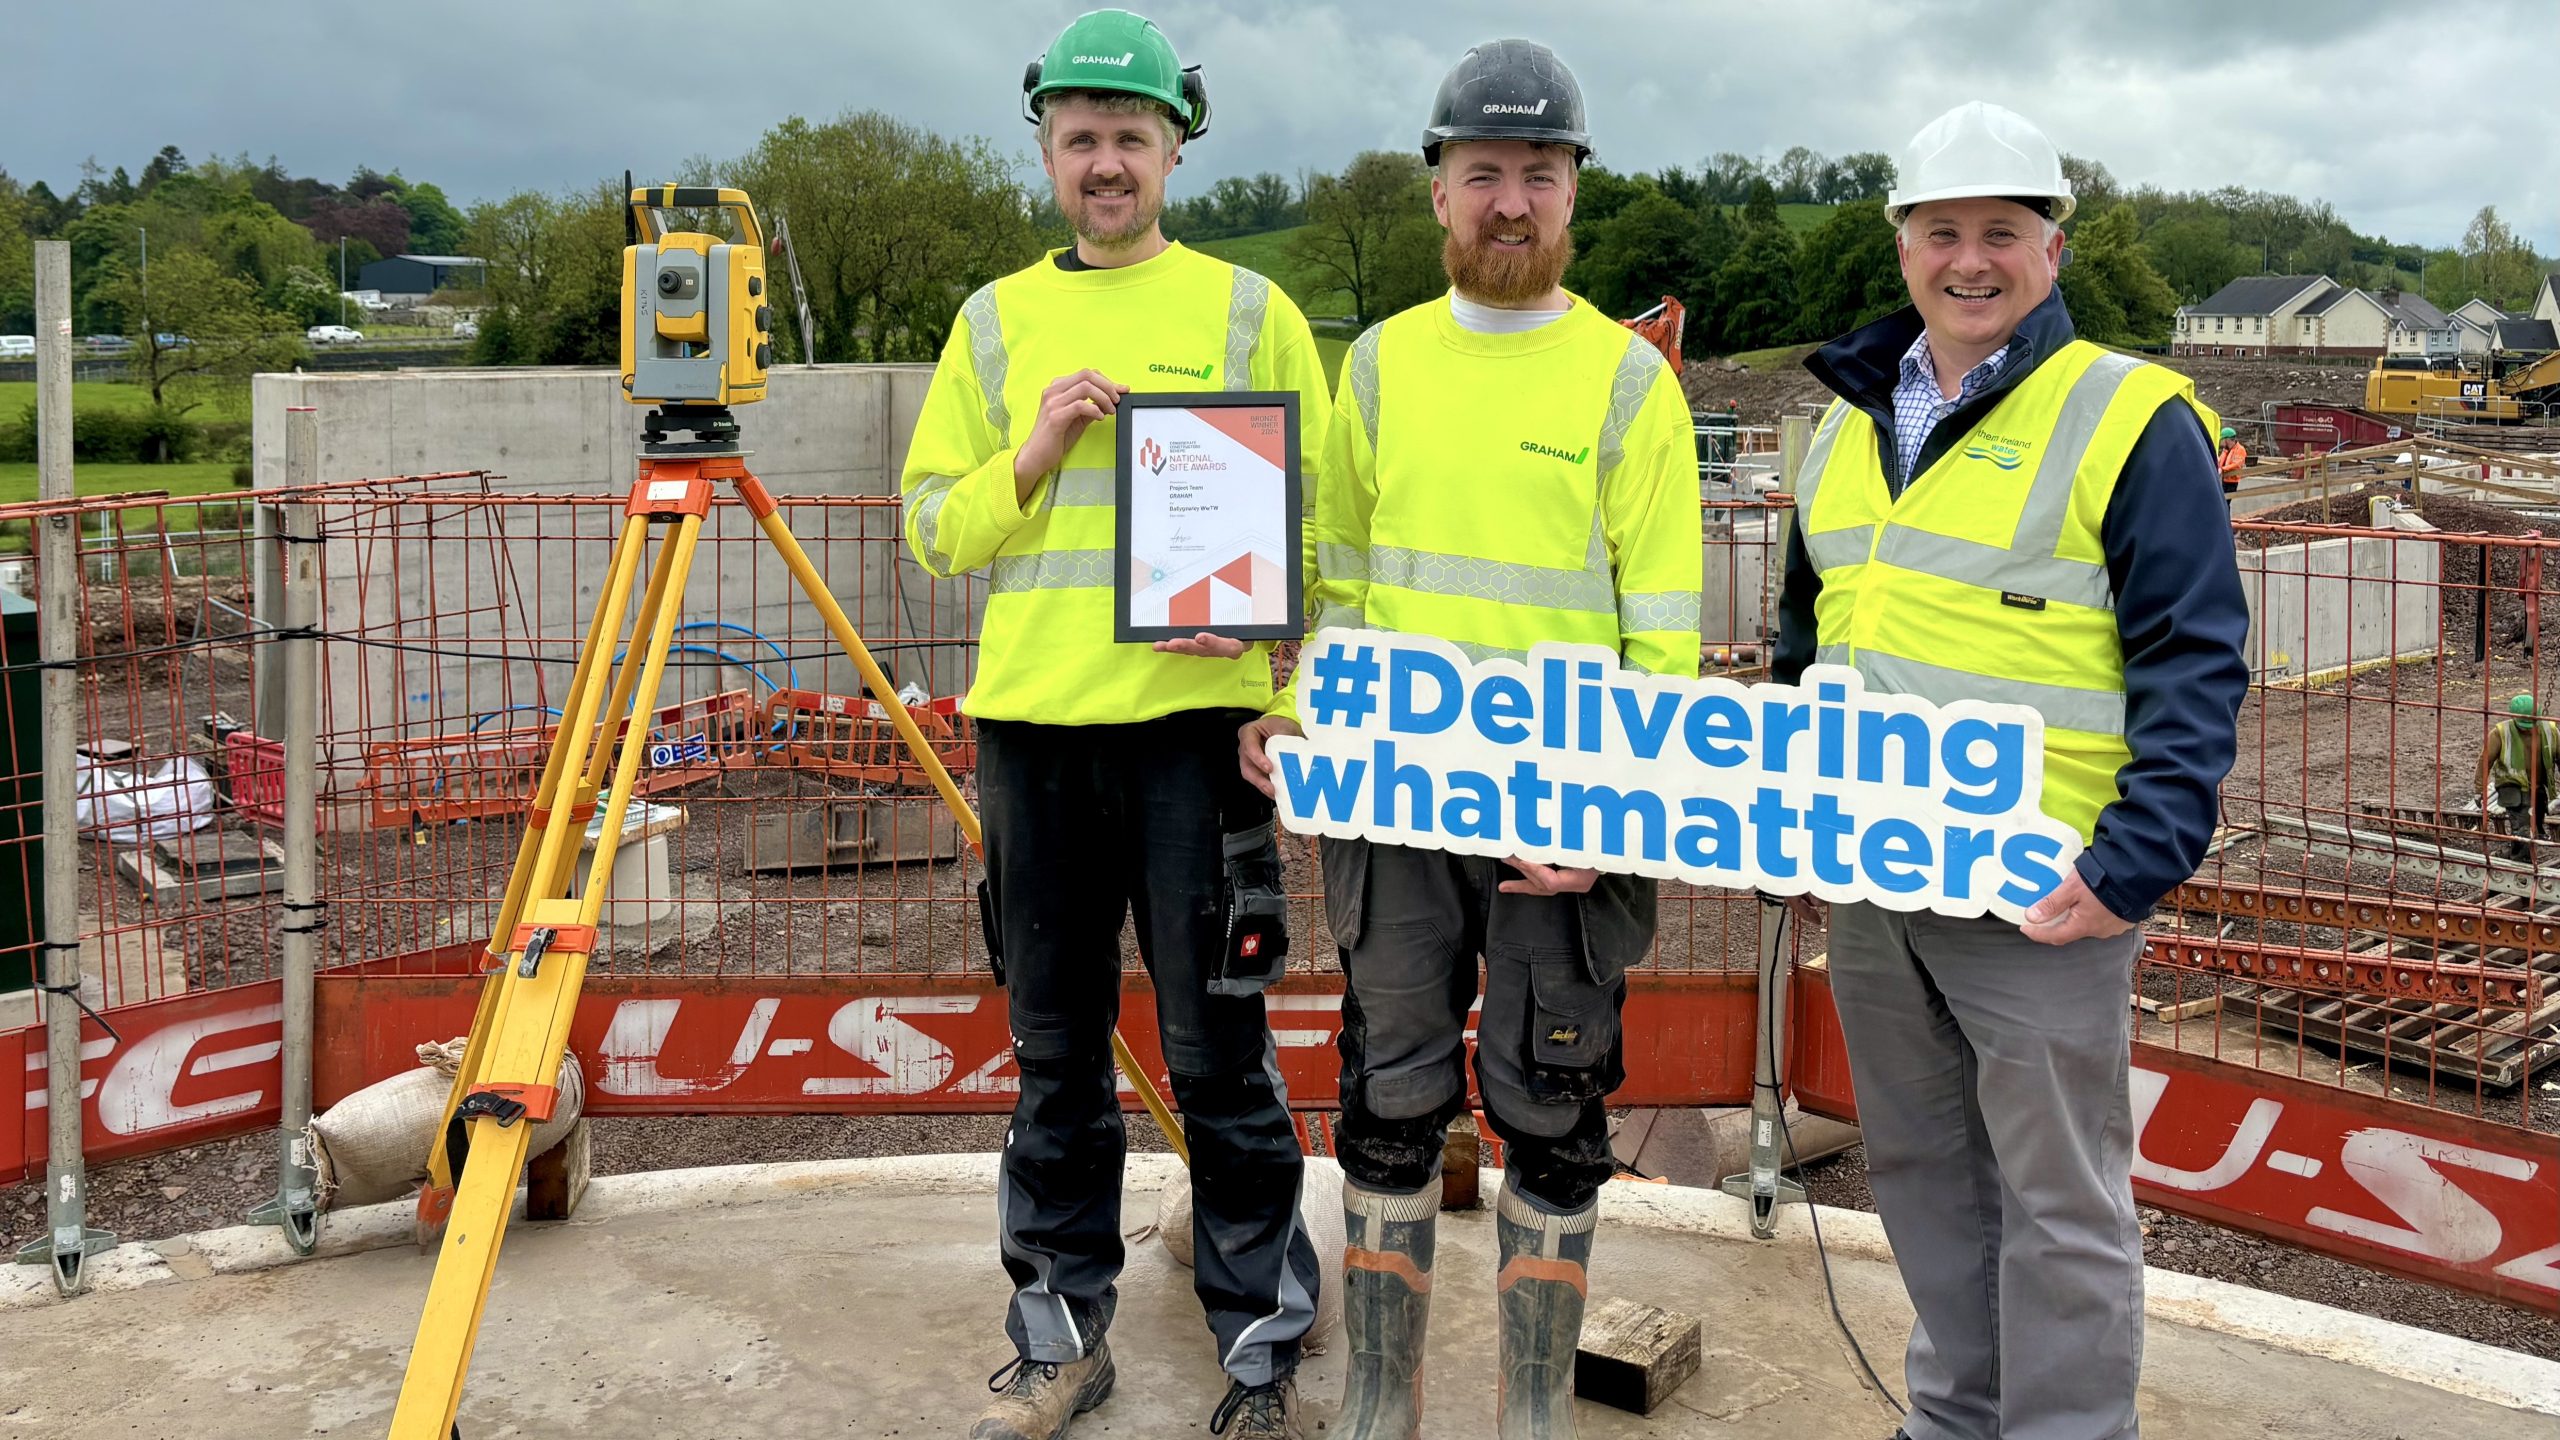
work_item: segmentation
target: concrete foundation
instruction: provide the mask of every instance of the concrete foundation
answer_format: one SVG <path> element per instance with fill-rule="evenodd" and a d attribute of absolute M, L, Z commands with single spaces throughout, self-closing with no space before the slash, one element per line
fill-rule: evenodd
<path fill-rule="evenodd" d="M 1007 1289 L 996 1260 L 992 1156 L 726 1168 L 597 1180 L 574 1221 L 511 1230 L 460 1409 L 465 1437 L 594 1435 L 720 1437 L 961 1435 L 984 1399 L 983 1378 L 1010 1356 L 999 1325 Z M 35 1271 L 0 1272 L 0 1435 L 259 1437 L 384 1433 L 432 1264 L 409 1247 L 405 1205 L 328 1216 L 319 1260 L 291 1263 L 275 1231 L 243 1228 L 120 1250 L 97 1263 L 99 1293 L 63 1306 Z M 2159 1437 L 2504 1440 L 2549 1429 L 2560 1412 L 2560 1365 L 2220 1284 L 2156 1271 L 2150 1275 L 2144 1422 Z M 1750 1242 L 1744 1202 L 1693 1189 L 1613 1183 L 1592 1270 L 1593 1300 L 1619 1297 L 1685 1312 L 1704 1321 L 1704 1368 L 1649 1418 L 1581 1405 L 1584 1437 L 1883 1437 L 1896 1425 L 1888 1402 L 1863 1386 L 1823 1303 L 1821 1268 L 1800 1206 L 1783 1210 L 1778 1240 Z M 1200 1434 L 1224 1386 L 1185 1272 L 1153 1241 L 1132 1245 L 1112 1340 L 1121 1378 L 1115 1396 L 1074 1428 L 1079 1437 Z M 1491 1434 L 1494 1246 L 1489 1209 L 1443 1216 L 1427 1378 L 1428 1434 Z M 1826 1210 L 1821 1222 L 1842 1307 L 1861 1344 L 1896 1392 L 1911 1317 L 1874 1217 Z M 1333 1420 L 1343 1378 L 1340 1341 L 1301 1370 L 1311 1436 Z M 1155 1213 L 1155 1191 L 1177 1174 L 1169 1156 L 1131 1157 L 1124 1229 Z"/>
<path fill-rule="evenodd" d="M 2432 657 L 2440 647 L 2440 545 L 2434 541 L 2340 538 L 2236 553 L 2253 622 L 2246 652 L 2253 673 L 2264 682 L 2301 681 L 2336 675 L 2352 667 Z"/>

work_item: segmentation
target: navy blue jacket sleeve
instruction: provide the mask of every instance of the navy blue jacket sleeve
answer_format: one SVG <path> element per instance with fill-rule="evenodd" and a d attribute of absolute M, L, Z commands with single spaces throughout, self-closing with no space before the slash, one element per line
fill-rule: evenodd
<path fill-rule="evenodd" d="M 1802 512 L 1797 512 L 1789 524 L 1778 618 L 1778 630 L 1772 653 L 1771 675 L 1780 684 L 1796 684 L 1816 652 L 1816 600 L 1820 587 L 1819 575 L 1811 564 L 1803 537 Z"/>
<path fill-rule="evenodd" d="M 2123 650 L 2130 760 L 2118 774 L 2120 798 L 2102 811 L 2077 869 L 2098 900 L 2119 917 L 2137 921 L 2201 865 L 2218 817 L 2218 787 L 2235 759 L 2237 718 L 2249 680 L 2244 654 L 2250 621 L 2211 445 L 2193 409 L 2175 401 L 2163 405 L 2135 444 L 2110 502 L 2101 532 Z"/>

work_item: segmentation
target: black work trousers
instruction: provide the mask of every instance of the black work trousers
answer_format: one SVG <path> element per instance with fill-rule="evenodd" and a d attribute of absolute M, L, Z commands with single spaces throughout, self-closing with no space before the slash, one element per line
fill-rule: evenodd
<path fill-rule="evenodd" d="M 1557 1214 L 1580 1211 L 1616 1169 L 1607 1131 L 1606 1096 L 1622 1082 L 1623 971 L 1649 949 L 1655 928 L 1655 883 L 1642 877 L 1604 874 L 1587 895 L 1540 896 L 1502 893 L 1497 885 L 1518 874 L 1496 859 L 1330 838 L 1322 846 L 1328 908 L 1347 981 L 1341 1034 L 1343 1123 L 1339 1150 L 1347 1177 L 1369 1189 L 1410 1193 L 1435 1179 L 1447 1125 L 1466 1105 L 1465 1036 L 1478 993 L 1478 956 L 1484 963 L 1475 1070 L 1488 1121 L 1507 1145 L 1505 1184 Z"/>
<path fill-rule="evenodd" d="M 1318 1264 L 1297 1209 L 1304 1165 L 1260 996 L 1209 995 L 1206 987 L 1224 947 L 1226 908 L 1221 831 L 1268 821 L 1269 806 L 1239 778 L 1235 732 L 1252 712 L 1196 711 L 1126 725 L 1060 726 L 982 720 L 979 766 L 995 949 L 1001 960 L 1021 1090 L 1002 1156 L 998 1201 L 1003 1263 L 1015 1286 L 1006 1327 L 1020 1354 L 1034 1361 L 1068 1362 L 1089 1350 L 1110 1323 L 1124 1253 L 1119 1216 L 1126 1140 L 1110 1042 L 1119 1014 L 1122 920 L 1133 915 L 1138 948 L 1154 982 L 1161 1045 L 1190 1151 L 1196 1287 L 1227 1373 L 1251 1386 L 1292 1371 L 1314 1312 Z"/>

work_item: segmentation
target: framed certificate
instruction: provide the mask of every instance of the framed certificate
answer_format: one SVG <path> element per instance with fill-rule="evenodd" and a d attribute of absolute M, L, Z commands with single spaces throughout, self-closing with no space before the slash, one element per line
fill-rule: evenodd
<path fill-rule="evenodd" d="M 1203 631 L 1243 640 L 1300 639 L 1303 633 L 1300 396 L 1295 392 L 1128 393 L 1117 408 L 1115 639 L 1123 643 L 1187 638 Z"/>

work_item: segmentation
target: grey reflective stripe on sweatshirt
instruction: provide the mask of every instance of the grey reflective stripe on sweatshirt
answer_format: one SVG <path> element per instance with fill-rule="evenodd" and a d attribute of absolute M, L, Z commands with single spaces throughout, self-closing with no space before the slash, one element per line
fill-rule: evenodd
<path fill-rule="evenodd" d="M 972 362 L 982 391 L 985 417 L 1001 443 L 1009 440 L 1009 417 L 1004 396 L 1008 361 L 1003 339 L 994 282 L 990 282 L 976 290 L 962 306 L 961 317 L 970 329 Z"/>
<path fill-rule="evenodd" d="M 1319 573 L 1330 579 L 1351 583 L 1366 583 L 1370 578 L 1369 553 L 1365 547 L 1334 542 L 1318 542 L 1316 548 Z"/>
<path fill-rule="evenodd" d="M 1113 469 L 1093 467 L 1076 467 L 1060 470 L 1051 481 L 1048 490 L 1048 505 L 1055 508 L 1085 508 L 1109 506 L 1116 502 L 1116 478 Z"/>
<path fill-rule="evenodd" d="M 1372 546 L 1368 554 L 1372 582 L 1429 594 L 1574 611 L 1614 613 L 1617 604 L 1604 560 L 1600 567 L 1571 570 L 1386 546 Z"/>
<path fill-rule="evenodd" d="M 1803 539 L 1808 557 L 1818 572 L 1867 563 L 1874 546 L 1876 527 L 1871 524 L 1827 531 L 1805 533 Z"/>
<path fill-rule="evenodd" d="M 1847 402 L 1835 400 L 1821 418 L 1795 478 L 1794 498 L 1797 523 L 1800 529 L 1810 516 L 1815 494 L 1841 429 L 1853 411 Z"/>
<path fill-rule="evenodd" d="M 2112 609 L 2113 592 L 2105 565 L 2030 553 L 1888 524 L 1874 557 L 1880 563 L 1960 583 L 2098 609 Z"/>
<path fill-rule="evenodd" d="M 1839 665 L 1847 665 L 1851 663 L 1850 647 L 1845 644 L 1818 645 L 1813 663 Z"/>
<path fill-rule="evenodd" d="M 1107 587 L 1111 585 L 1116 564 L 1115 550 L 1054 550 L 1035 554 L 998 556 L 991 565 L 991 593 Z"/>
<path fill-rule="evenodd" d="M 1250 366 L 1251 356 L 1262 332 L 1270 291 L 1269 281 L 1258 273 L 1238 267 L 1234 272 L 1225 338 L 1225 377 L 1223 388 L 1230 391 L 1251 390 Z"/>
<path fill-rule="evenodd" d="M 1356 339 L 1351 348 L 1347 365 L 1348 381 L 1374 457 L 1379 438 L 1379 370 L 1378 351 L 1381 326 L 1373 325 Z"/>
<path fill-rule="evenodd" d="M 1603 421 L 1598 446 L 1598 474 L 1603 486 L 1624 458 L 1624 439 L 1649 395 L 1654 381 L 1668 363 L 1662 353 L 1641 336 L 1629 335 L 1627 347 L 1614 374 L 1608 407 Z"/>
<path fill-rule="evenodd" d="M 2110 352 L 2094 362 L 2070 388 L 2050 434 L 2010 548 L 2031 556 L 2048 557 L 2056 555 L 2076 485 L 2076 478 L 2115 395 L 2130 375 L 2147 362 Z"/>
<path fill-rule="evenodd" d="M 1617 610 L 1619 627 L 1622 633 L 1645 631 L 1697 631 L 1701 622 L 1701 598 L 1698 594 L 1683 592 L 1632 592 L 1619 596 Z"/>
<path fill-rule="evenodd" d="M 1364 611 L 1357 607 L 1328 602 L 1319 607 L 1309 634 L 1328 627 L 1356 629 L 1369 629 Z"/>
<path fill-rule="evenodd" d="M 942 553 L 938 544 L 938 526 L 939 514 L 957 483 L 957 477 L 938 475 L 926 475 L 908 498 L 914 517 L 914 534 L 926 552 L 936 554 Z"/>
<path fill-rule="evenodd" d="M 1883 692 L 1909 695 L 1945 705 L 1962 699 L 2022 705 L 2038 710 L 2049 727 L 2118 736 L 2125 731 L 2125 697 L 2119 692 L 2104 692 L 1996 677 L 1868 651 L 1858 652 L 1853 665 L 1872 688 Z"/>

